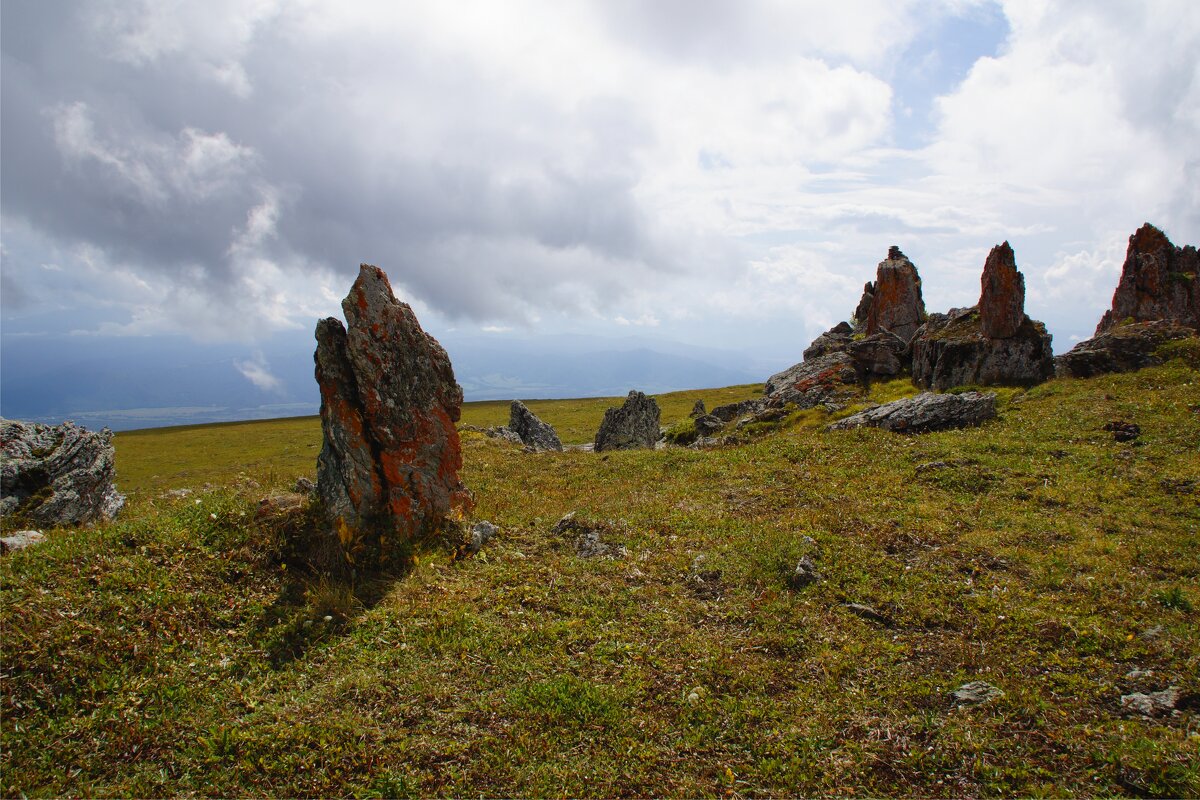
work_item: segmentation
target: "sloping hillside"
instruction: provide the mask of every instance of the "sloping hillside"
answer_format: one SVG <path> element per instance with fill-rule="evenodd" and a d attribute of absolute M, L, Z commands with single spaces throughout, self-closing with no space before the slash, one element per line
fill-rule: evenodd
<path fill-rule="evenodd" d="M 430 542 L 405 576 L 341 586 L 293 574 L 279 562 L 279 519 L 256 520 L 256 500 L 312 472 L 320 436 L 315 419 L 118 435 L 118 479 L 133 501 L 122 521 L 95 531 L 53 531 L 47 544 L 0 558 L 3 601 L 3 785 L 5 794 L 364 796 L 449 795 L 1082 795 L 1195 796 L 1200 793 L 1200 635 L 1200 364 L 1192 351 L 1162 366 L 1136 373 L 1001 391 L 1000 418 L 979 428 L 909 437 L 878 431 L 824 432 L 825 411 L 799 412 L 775 430 L 758 428 L 743 444 L 711 450 L 531 454 L 474 432 L 464 433 L 465 481 L 477 497 L 476 517 L 499 524 L 500 535 L 475 557 L 452 562 L 450 543 Z M 608 403 L 587 400 L 529 404 L 570 441 L 586 441 Z M 711 405 L 752 395 L 753 387 L 661 397 L 664 424 L 683 418 L 698 396 Z M 1121 697 L 1173 688 L 1175 709 L 1146 717 Z M 955 700 L 951 692 L 979 680 L 1003 693 L 977 705 Z M 505 408 L 486 404 L 464 408 L 464 424 L 503 424 Z M 1115 420 L 1137 423 L 1141 437 L 1120 443 L 1104 427 Z M 822 577 L 805 587 L 787 579 L 805 556 Z M 874 387 L 877 399 L 913 391 L 897 382 Z"/>

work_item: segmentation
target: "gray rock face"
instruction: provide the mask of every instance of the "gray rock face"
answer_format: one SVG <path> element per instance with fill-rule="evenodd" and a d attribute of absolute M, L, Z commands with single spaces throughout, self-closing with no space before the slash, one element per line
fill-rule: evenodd
<path fill-rule="evenodd" d="M 467 512 L 473 504 L 458 475 L 462 463 L 459 437 L 454 423 L 459 419 L 462 395 L 443 347 L 423 330 L 409 306 L 396 300 L 386 275 L 379 268 L 364 264 L 342 307 L 348 325 L 332 317 L 317 323 L 316 378 L 320 389 L 323 445 L 318 461 L 318 491 L 334 534 L 322 545 L 321 568 L 351 565 L 362 570 L 402 566 L 409 541 L 440 526 L 451 511 Z"/>
<path fill-rule="evenodd" d="M 778 407 L 791 402 L 801 408 L 811 408 L 825 403 L 843 400 L 858 392 L 858 377 L 854 361 L 848 353 L 836 352 L 802 362 L 770 377 L 764 387 L 769 405 Z"/>
<path fill-rule="evenodd" d="M 1106 373 L 1133 371 L 1163 363 L 1156 351 L 1165 342 L 1197 336 L 1196 331 L 1172 321 L 1161 320 L 1150 322 L 1134 323 L 1111 327 L 1090 339 L 1079 343 L 1071 351 L 1054 358 L 1057 377 L 1075 377 L 1084 378 Z"/>
<path fill-rule="evenodd" d="M 839 352 L 844 352 L 851 343 L 854 330 L 849 323 L 843 321 L 819 336 L 804 350 L 803 357 L 805 361 L 811 360 L 830 353 Z"/>
<path fill-rule="evenodd" d="M 857 341 L 850 341 L 845 350 L 854 362 L 861 379 L 894 377 L 907 367 L 907 346 L 904 340 L 889 332 L 881 332 Z"/>
<path fill-rule="evenodd" d="M 723 428 L 726 423 L 715 415 L 704 415 L 695 418 L 693 422 L 695 429 L 700 437 L 709 437 Z"/>
<path fill-rule="evenodd" d="M 620 408 L 608 408 L 596 436 L 594 450 L 598 452 L 608 450 L 653 448 L 660 437 L 660 410 L 655 400 L 638 391 L 631 391 Z"/>
<path fill-rule="evenodd" d="M 960 394 L 935 394 L 926 392 L 911 398 L 906 398 L 872 408 L 839 421 L 830 426 L 829 430 L 846 430 L 861 427 L 877 427 L 900 433 L 921 433 L 939 430 L 976 426 L 996 416 L 994 393 L 965 392 Z"/>
<path fill-rule="evenodd" d="M 528 409 L 524 404 L 517 400 L 513 400 L 510 409 L 510 420 L 508 428 L 515 433 L 526 446 L 536 451 L 563 451 L 563 446 L 553 427 L 541 420 Z"/>
<path fill-rule="evenodd" d="M 1054 362 L 1050 335 L 1043 324 L 1026 317 L 1013 337 L 1000 339 L 985 336 L 982 331 L 978 307 L 954 310 L 948 315 L 931 315 L 912 341 L 912 372 L 914 382 L 924 389 L 945 390 L 959 386 L 1004 384 L 1035 385 L 1054 376 Z"/>
<path fill-rule="evenodd" d="M 0 419 L 0 440 L 3 457 L 0 467 L 0 512 L 5 516 L 15 515 L 38 525 L 49 527 L 71 525 L 112 520 L 125 504 L 125 497 L 117 492 L 113 482 L 115 471 L 111 430 L 93 432 L 69 422 L 54 426 Z"/>

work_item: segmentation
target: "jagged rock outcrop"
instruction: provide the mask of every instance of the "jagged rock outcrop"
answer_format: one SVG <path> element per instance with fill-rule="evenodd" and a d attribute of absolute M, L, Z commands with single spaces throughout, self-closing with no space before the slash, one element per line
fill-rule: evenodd
<path fill-rule="evenodd" d="M 1111 309 L 1104 314 L 1095 330 L 1097 335 L 1127 322 L 1166 320 L 1200 331 L 1200 257 L 1195 246 L 1175 247 L 1163 232 L 1147 222 L 1130 237 L 1122 273 L 1114 295 Z"/>
<path fill-rule="evenodd" d="M 858 375 L 854 361 L 848 353 L 835 352 L 800 363 L 770 377 L 764 387 L 768 406 L 779 407 L 792 402 L 800 408 L 810 408 L 827 403 L 840 403 L 858 393 Z"/>
<path fill-rule="evenodd" d="M 842 321 L 829 330 L 818 336 L 803 352 L 803 357 L 805 361 L 811 360 L 835 352 L 844 352 L 853 341 L 854 329 L 849 323 Z"/>
<path fill-rule="evenodd" d="M 111 431 L 92 432 L 69 421 L 57 426 L 0 419 L 0 445 L 3 457 L 0 466 L 0 514 L 9 519 L 15 518 L 46 527 L 74 525 L 112 520 L 125 504 L 125 497 L 118 492 L 113 482 L 115 475 L 115 455 Z"/>
<path fill-rule="evenodd" d="M 987 259 L 981 279 L 981 303 L 968 309 L 954 309 L 948 314 L 930 314 L 911 342 L 912 373 L 914 382 L 923 388 L 943 390 L 958 386 L 1006 384 L 1033 385 L 1049 379 L 1055 372 L 1050 336 L 1043 323 L 1030 319 L 1023 310 L 1024 284 L 1010 246 L 1006 242 L 993 248 Z M 1006 336 L 990 336 L 987 331 L 1010 334 Z"/>
<path fill-rule="evenodd" d="M 655 400 L 639 391 L 630 391 L 622 407 L 607 409 L 595 439 L 594 450 L 598 452 L 607 450 L 653 448 L 660 437 L 660 410 Z"/>
<path fill-rule="evenodd" d="M 1197 331 L 1172 321 L 1159 321 L 1132 323 L 1112 327 L 1090 339 L 1080 342 L 1070 351 L 1055 358 L 1056 376 L 1084 378 L 1106 373 L 1132 371 L 1161 364 L 1163 360 L 1158 353 L 1160 347 L 1167 342 L 1197 336 Z"/>
<path fill-rule="evenodd" d="M 996 416 L 994 393 L 981 393 L 972 391 L 958 394 L 938 394 L 926 392 L 913 397 L 890 402 L 848 417 L 829 426 L 829 430 L 846 430 L 861 427 L 877 427 L 900 433 L 919 433 L 978 425 Z"/>
<path fill-rule="evenodd" d="M 855 317 L 867 306 L 863 331 L 868 337 L 886 330 L 892 333 L 908 343 L 925 318 L 925 310 L 921 290 L 921 282 L 915 266 L 897 247 L 889 248 L 888 258 L 878 264 L 876 281 L 868 286 Z"/>
<path fill-rule="evenodd" d="M 337 540 L 328 540 L 313 558 L 322 569 L 348 565 L 364 570 L 401 566 L 410 541 L 440 526 L 448 515 L 470 509 L 470 496 L 458 477 L 462 459 L 456 424 L 463 398 L 446 352 L 434 338 L 423 331 L 411 308 L 396 299 L 386 275 L 377 267 L 364 264 L 342 307 L 347 325 L 332 317 L 319 321 L 316 331 L 316 378 L 320 388 L 323 444 L 318 460 L 318 492 Z"/>
<path fill-rule="evenodd" d="M 510 420 L 508 428 L 513 431 L 524 445 L 535 451 L 563 451 L 563 446 L 553 427 L 541 420 L 528 409 L 524 404 L 517 400 L 513 400 L 510 407 Z"/>

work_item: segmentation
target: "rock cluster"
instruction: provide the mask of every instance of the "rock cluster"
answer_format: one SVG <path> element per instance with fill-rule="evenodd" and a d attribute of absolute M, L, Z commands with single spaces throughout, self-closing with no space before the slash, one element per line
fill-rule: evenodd
<path fill-rule="evenodd" d="M 1084 378 L 1106 373 L 1132 371 L 1163 363 L 1158 349 L 1167 342 L 1196 336 L 1195 330 L 1169 320 L 1130 323 L 1113 327 L 1077 344 L 1072 350 L 1055 358 L 1056 374 L 1060 377 L 1075 377 Z"/>
<path fill-rule="evenodd" d="M 1170 320 L 1189 328 L 1200 330 L 1200 257 L 1195 246 L 1178 247 L 1173 245 L 1162 231 L 1148 222 L 1130 236 L 1126 257 L 1110 310 L 1104 313 L 1095 332 L 1100 334 L 1126 322 L 1141 322 L 1159 320 Z"/>
<path fill-rule="evenodd" d="M 318 492 L 336 536 L 318 566 L 331 568 L 348 565 L 364 570 L 399 566 L 410 541 L 440 526 L 451 512 L 464 512 L 472 502 L 458 475 L 462 460 L 455 422 L 459 419 L 462 396 L 446 352 L 434 338 L 423 331 L 410 307 L 396 299 L 386 275 L 377 267 L 364 264 L 342 307 L 347 325 L 332 317 L 319 321 L 316 331 L 316 378 L 320 388 L 323 444 L 318 460 Z"/>
<path fill-rule="evenodd" d="M 631 391 L 621 408 L 608 408 L 595 438 L 594 450 L 598 452 L 608 450 L 653 448 L 660 437 L 660 410 L 655 400 L 639 391 Z"/>
<path fill-rule="evenodd" d="M 1024 280 L 1017 268 L 1012 248 L 1006 242 L 993 248 L 986 261 L 981 281 L 982 291 L 979 305 L 966 309 L 956 309 L 947 314 L 931 314 L 912 340 L 912 373 L 914 382 L 923 388 L 942 390 L 970 384 L 979 385 L 1010 384 L 1033 385 L 1054 376 L 1054 365 L 1051 338 L 1043 323 L 1031 319 L 1024 313 Z"/>
<path fill-rule="evenodd" d="M 112 520 L 125 504 L 125 497 L 118 492 L 113 482 L 115 474 L 115 453 L 110 430 L 93 432 L 69 422 L 54 426 L 0 419 L 0 445 L 3 457 L 0 467 L 0 514 L 6 517 L 14 516 L 42 526 L 52 527 Z"/>
<path fill-rule="evenodd" d="M 906 398 L 878 406 L 843 419 L 829 426 L 830 430 L 846 430 L 861 427 L 876 427 L 900 433 L 921 433 L 939 430 L 977 426 L 983 422 L 996 416 L 995 393 L 972 392 L 956 394 L 938 394 L 926 392 L 910 398 Z"/>

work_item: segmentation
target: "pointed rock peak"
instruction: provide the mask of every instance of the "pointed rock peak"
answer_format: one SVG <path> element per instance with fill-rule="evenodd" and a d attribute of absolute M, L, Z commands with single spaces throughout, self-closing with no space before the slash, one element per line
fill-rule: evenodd
<path fill-rule="evenodd" d="M 1097 335 L 1127 321 L 1137 322 L 1167 320 L 1200 330 L 1200 257 L 1195 246 L 1178 247 L 1172 244 L 1164 232 L 1147 222 L 1130 237 L 1126 257 L 1110 310 L 1105 313 L 1097 327 Z"/>
<path fill-rule="evenodd" d="M 1129 238 L 1129 253 L 1150 253 L 1165 247 L 1172 247 L 1171 243 L 1163 231 L 1147 221 Z"/>
<path fill-rule="evenodd" d="M 925 309 L 921 292 L 921 282 L 915 266 L 896 246 L 889 249 L 889 258 L 879 264 L 870 302 L 867 311 L 865 333 L 870 336 L 883 331 L 888 331 L 900 337 L 906 342 L 910 340 L 925 317 Z"/>
<path fill-rule="evenodd" d="M 979 306 L 981 328 L 984 335 L 990 338 L 1009 338 L 1015 335 L 1021 327 L 1026 317 L 1024 309 L 1025 291 L 1024 278 L 1016 267 L 1014 251 L 1006 240 L 993 248 L 986 259 L 981 280 L 982 291 Z"/>

